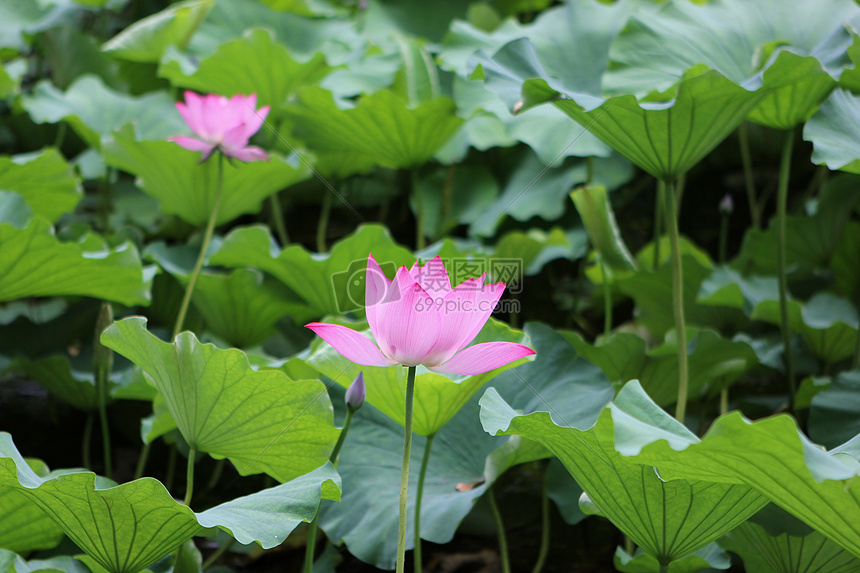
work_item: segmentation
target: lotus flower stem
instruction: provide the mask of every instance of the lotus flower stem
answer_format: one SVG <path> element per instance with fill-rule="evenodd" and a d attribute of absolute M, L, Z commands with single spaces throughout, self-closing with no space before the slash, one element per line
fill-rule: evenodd
<path fill-rule="evenodd" d="M 323 198 L 320 215 L 318 222 L 316 234 L 316 248 L 319 253 L 324 253 L 327 249 L 326 238 L 332 203 L 332 193 L 326 193 Z"/>
<path fill-rule="evenodd" d="M 111 445 L 107 412 L 108 390 L 109 377 L 113 367 L 113 351 L 101 344 L 100 337 L 102 333 L 113 321 L 113 311 L 110 302 L 103 302 L 96 323 L 94 342 L 93 368 L 98 399 L 98 405 L 102 438 L 104 466 L 104 475 L 113 480 Z"/>
<path fill-rule="evenodd" d="M 318 511 L 310 523 L 308 528 L 304 566 L 303 573 L 312 573 L 315 553 L 315 548 L 318 526 L 319 513 Z M 345 439 L 351 425 L 355 410 L 348 408 L 343 427 L 329 459 L 333 465 L 337 464 L 339 453 L 345 441 Z"/>
<path fill-rule="evenodd" d="M 143 476 L 146 465 L 151 447 L 151 441 L 144 444 L 139 455 L 134 475 L 134 479 L 138 479 Z"/>
<path fill-rule="evenodd" d="M 600 261 L 603 282 L 604 306 L 604 336 L 608 337 L 611 331 L 612 325 L 613 304 L 611 290 L 609 283 L 607 267 L 602 257 Z"/>
<path fill-rule="evenodd" d="M 777 262 L 779 297 L 780 318 L 783 343 L 783 354 L 789 389 L 790 410 L 793 410 L 796 390 L 794 366 L 791 351 L 791 330 L 788 315 L 788 296 L 786 266 L 786 213 L 792 149 L 794 140 L 794 134 L 793 130 L 786 134 L 781 157 L 778 186 L 777 205 Z"/>
<path fill-rule="evenodd" d="M 182 330 L 184 322 L 197 280 L 204 262 L 208 248 L 212 238 L 220 206 L 223 185 L 224 153 L 219 151 L 217 162 L 218 166 L 217 171 L 217 177 L 216 192 L 211 214 L 205 230 L 198 258 L 189 279 L 176 321 L 173 332 L 173 337 L 174 341 L 178 335 Z"/>
<path fill-rule="evenodd" d="M 196 454 L 196 448 L 191 445 L 188 456 L 187 470 L 186 489 L 184 500 L 184 505 L 189 506 L 193 495 L 194 475 L 194 470 Z"/>
<path fill-rule="evenodd" d="M 399 509 L 398 548 L 396 566 L 396 573 L 403 573 L 405 569 L 406 536 L 409 465 L 411 456 L 412 434 L 413 401 L 416 370 L 416 366 L 409 366 L 408 370 L 405 403 L 405 416 L 404 451 L 402 464 Z"/>
<path fill-rule="evenodd" d="M 670 180 L 665 182 L 665 216 L 668 229 L 672 256 L 673 298 L 673 310 L 677 342 L 678 364 L 678 395 L 675 418 L 683 424 L 685 414 L 688 390 L 688 361 L 687 352 L 686 329 L 684 314 L 683 277 L 682 259 L 680 243 L 680 238 L 676 213 L 675 182 Z"/>
<path fill-rule="evenodd" d="M 498 537 L 500 558 L 502 570 L 503 573 L 510 573 L 510 567 L 505 529 L 503 519 L 494 495 L 492 485 L 487 490 L 488 499 L 493 516 L 496 524 Z"/>
<path fill-rule="evenodd" d="M 422 569 L 421 528 L 421 510 L 425 478 L 435 433 L 427 436 L 422 460 L 419 472 L 414 520 L 414 573 L 421 573 Z"/>
<path fill-rule="evenodd" d="M 665 184 L 662 180 L 658 180 L 657 184 L 653 234 L 654 252 L 653 269 L 656 273 L 660 265 L 660 240 L 662 235 L 663 217 L 665 198 Z"/>
<path fill-rule="evenodd" d="M 550 515 L 549 498 L 547 492 L 545 477 L 544 477 L 541 492 L 541 507 L 542 529 L 539 551 L 532 573 L 541 573 L 545 564 L 549 549 L 550 535 Z"/>
<path fill-rule="evenodd" d="M 277 192 L 269 197 L 272 220 L 282 248 L 287 246 L 290 241 L 286 226 L 280 201 Z"/>
<path fill-rule="evenodd" d="M 751 156 L 749 148 L 748 132 L 746 123 L 741 123 L 738 129 L 738 133 L 745 184 L 752 223 L 754 229 L 758 230 L 761 226 L 760 215 L 757 202 L 755 184 L 753 174 Z"/>

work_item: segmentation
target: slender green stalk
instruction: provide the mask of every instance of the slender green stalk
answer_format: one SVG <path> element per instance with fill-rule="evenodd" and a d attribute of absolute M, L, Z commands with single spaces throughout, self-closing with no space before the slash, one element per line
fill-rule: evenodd
<path fill-rule="evenodd" d="M 660 561 L 659 566 L 659 573 L 669 573 L 669 562 L 665 563 L 662 561 Z"/>
<path fill-rule="evenodd" d="M 586 159 L 586 179 L 585 184 L 588 185 L 592 184 L 594 173 L 594 156 L 587 156 Z"/>
<path fill-rule="evenodd" d="M 545 480 L 541 489 L 541 512 L 542 530 L 539 551 L 532 573 L 541 573 L 545 564 L 549 549 L 550 535 L 550 509 Z"/>
<path fill-rule="evenodd" d="M 59 123 L 55 139 L 53 145 L 59 151 L 64 141 L 67 130 L 67 125 L 64 121 Z"/>
<path fill-rule="evenodd" d="M 210 477 L 207 483 L 206 488 L 207 493 L 215 488 L 223 473 L 223 470 L 226 463 L 226 458 L 217 461 Z"/>
<path fill-rule="evenodd" d="M 408 370 L 405 403 L 405 418 L 404 451 L 402 465 L 399 508 L 398 547 L 396 566 L 396 573 L 403 573 L 405 569 L 406 536 L 409 465 L 411 456 L 412 434 L 413 401 L 416 370 L 416 366 L 409 366 Z"/>
<path fill-rule="evenodd" d="M 510 573 L 510 564 L 509 560 L 507 542 L 504 525 L 501 513 L 496 502 L 492 486 L 487 491 L 488 499 L 493 516 L 496 523 L 499 547 L 501 565 L 503 573 Z"/>
<path fill-rule="evenodd" d="M 419 188 L 418 168 L 414 168 L 410 170 L 411 178 L 411 189 L 416 212 L 415 214 L 416 222 L 416 250 L 423 250 L 426 246 L 426 241 L 423 214 L 423 202 Z"/>
<path fill-rule="evenodd" d="M 151 447 L 151 442 L 147 442 L 143 447 L 140 452 L 134 475 L 134 479 L 138 479 L 143 476 L 146 464 L 149 454 Z"/>
<path fill-rule="evenodd" d="M 605 262 L 601 256 L 600 260 L 603 283 L 604 305 L 604 336 L 608 337 L 611 333 L 612 323 L 613 304 L 611 290 L 607 274 L 607 268 Z"/>
<path fill-rule="evenodd" d="M 628 554 L 632 556 L 634 552 L 635 549 L 634 544 L 632 540 L 629 536 L 625 535 L 624 536 L 624 546 L 625 550 Z"/>
<path fill-rule="evenodd" d="M 327 249 L 326 239 L 332 203 L 332 193 L 326 193 L 323 198 L 320 215 L 318 222 L 316 234 L 316 248 L 319 253 L 324 253 Z"/>
<path fill-rule="evenodd" d="M 94 415 L 92 412 L 87 414 L 82 441 L 82 463 L 85 468 L 91 469 L 91 447 L 92 431 L 94 423 Z"/>
<path fill-rule="evenodd" d="M 315 547 L 318 528 L 318 522 L 319 514 L 318 511 L 310 523 L 308 529 L 306 547 L 304 567 L 303 569 L 304 573 L 312 573 L 315 551 Z M 352 421 L 355 412 L 352 408 L 348 408 L 344 424 L 334 448 L 329 458 L 332 464 L 336 465 L 339 454 L 344 442 Z"/>
<path fill-rule="evenodd" d="M 676 219 L 680 218 L 681 209 L 682 205 L 683 197 L 685 189 L 686 175 L 682 173 L 677 179 L 674 186 L 675 198 L 675 215 Z"/>
<path fill-rule="evenodd" d="M 113 311 L 110 302 L 103 302 L 96 323 L 94 340 L 93 363 L 94 375 L 98 401 L 98 406 L 102 437 L 104 468 L 104 474 L 109 478 L 113 478 L 111 443 L 107 413 L 108 389 L 109 378 L 113 365 L 113 351 L 101 344 L 100 336 L 103 332 L 113 321 Z"/>
<path fill-rule="evenodd" d="M 422 460 L 419 472 L 419 479 L 417 489 L 414 523 L 414 573 L 421 573 L 423 569 L 422 558 L 421 535 L 421 511 L 423 494 L 426 472 L 429 461 L 432 445 L 435 433 L 427 436 Z"/>
<path fill-rule="evenodd" d="M 673 181 L 667 181 L 665 187 L 665 214 L 669 235 L 672 257 L 673 299 L 673 310 L 677 342 L 678 366 L 679 375 L 678 382 L 678 396 L 675 417 L 683 424 L 685 414 L 688 390 L 688 363 L 686 337 L 686 328 L 684 315 L 683 274 L 680 238 L 676 214 L 675 193 L 675 186 Z"/>
<path fill-rule="evenodd" d="M 783 354 L 789 389 L 790 410 L 794 409 L 796 389 L 794 366 L 791 350 L 791 334 L 788 316 L 788 297 L 786 263 L 786 219 L 787 199 L 794 131 L 787 132 L 783 147 L 780 166 L 777 202 L 777 257 L 779 301 L 783 347 Z"/>
<path fill-rule="evenodd" d="M 191 446 L 188 457 L 186 484 L 186 491 L 184 499 L 184 504 L 189 507 L 192 498 L 194 482 L 194 470 L 196 454 L 196 447 Z"/>
<path fill-rule="evenodd" d="M 726 387 L 721 390 L 720 399 L 720 415 L 725 415 L 728 411 L 728 387 Z"/>
<path fill-rule="evenodd" d="M 749 148 L 748 133 L 746 123 L 741 123 L 738 129 L 738 133 L 745 184 L 751 218 L 754 229 L 758 230 L 761 226 L 760 215 L 756 195 L 751 156 Z"/>
<path fill-rule="evenodd" d="M 235 542 L 235 539 L 231 537 L 230 539 L 226 541 L 203 562 L 200 569 L 204 571 L 216 563 L 218 559 L 232 547 Z"/>
<path fill-rule="evenodd" d="M 275 229 L 282 247 L 285 247 L 290 242 L 280 201 L 277 192 L 269 197 L 271 214 Z"/>
<path fill-rule="evenodd" d="M 657 185 L 653 232 L 654 254 L 653 269 L 656 273 L 660 265 L 660 246 L 663 227 L 663 218 L 665 198 L 665 184 L 662 180 L 658 180 Z"/>
<path fill-rule="evenodd" d="M 173 339 L 175 339 L 182 330 L 184 322 L 197 280 L 204 262 L 208 248 L 214 232 L 215 225 L 218 215 L 222 195 L 224 154 L 219 151 L 217 162 L 218 166 L 217 171 L 217 177 L 216 192 L 212 211 L 204 233 L 199 255 L 194 268 L 188 282 L 176 321 L 173 332 Z"/>

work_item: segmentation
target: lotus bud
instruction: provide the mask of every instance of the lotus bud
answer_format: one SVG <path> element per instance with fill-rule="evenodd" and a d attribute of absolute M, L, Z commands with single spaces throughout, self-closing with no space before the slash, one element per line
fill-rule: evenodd
<path fill-rule="evenodd" d="M 727 193 L 721 201 L 719 205 L 719 209 L 720 213 L 724 215 L 730 215 L 733 211 L 733 201 L 731 195 Z"/>
<path fill-rule="evenodd" d="M 352 413 L 358 410 L 364 405 L 366 398 L 366 390 L 362 371 L 355 379 L 347 390 L 345 397 L 345 401 L 348 408 Z"/>

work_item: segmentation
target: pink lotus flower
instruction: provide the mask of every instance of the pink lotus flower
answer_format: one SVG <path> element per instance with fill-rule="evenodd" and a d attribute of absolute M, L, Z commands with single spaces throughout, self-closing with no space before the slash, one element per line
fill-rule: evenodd
<path fill-rule="evenodd" d="M 169 139 L 187 150 L 204 152 L 200 162 L 209 158 L 216 149 L 221 151 L 226 155 L 246 162 L 250 161 L 269 160 L 265 150 L 255 146 L 248 146 L 249 138 L 260 129 L 270 109 L 268 105 L 256 110 L 256 93 L 246 97 L 239 95 L 229 98 L 213 94 L 202 96 L 190 91 L 185 91 L 185 103 L 177 102 L 176 107 L 186 123 L 197 137 L 185 136 L 177 136 Z"/>
<path fill-rule="evenodd" d="M 507 342 L 486 342 L 467 347 L 484 326 L 505 288 L 505 283 L 484 284 L 484 276 L 467 280 L 453 290 L 441 257 L 436 257 L 421 268 L 416 262 L 411 269 L 401 267 L 392 281 L 387 278 L 371 254 L 367 262 L 365 299 L 367 319 L 376 344 L 360 333 L 344 326 L 322 323 L 311 323 L 306 325 L 347 359 L 357 364 L 371 366 L 416 366 L 420 364 L 435 372 L 462 375 L 481 374 L 536 352 L 521 344 Z M 430 293 L 441 294 L 434 297 Z"/>

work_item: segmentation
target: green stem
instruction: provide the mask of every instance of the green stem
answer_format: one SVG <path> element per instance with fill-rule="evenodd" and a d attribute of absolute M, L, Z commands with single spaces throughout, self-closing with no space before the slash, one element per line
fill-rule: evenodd
<path fill-rule="evenodd" d="M 790 410 L 793 410 L 796 390 L 794 366 L 791 350 L 791 333 L 788 316 L 788 296 L 786 266 L 786 218 L 787 200 L 792 148 L 794 137 L 793 129 L 786 134 L 781 157 L 777 201 L 777 259 L 780 315 L 783 344 L 783 354 L 789 389 Z"/>
<path fill-rule="evenodd" d="M 203 562 L 200 569 L 204 571 L 213 565 L 219 558 L 231 548 L 235 542 L 235 539 L 231 537 L 230 539 L 226 541 Z"/>
<path fill-rule="evenodd" d="M 270 203 L 270 208 L 273 222 L 280 242 L 282 247 L 286 247 L 289 243 L 289 238 L 282 209 L 277 192 L 269 197 Z"/>
<path fill-rule="evenodd" d="M 610 334 L 612 326 L 612 318 L 613 308 L 611 290 L 607 274 L 607 268 L 605 262 L 602 257 L 600 261 L 603 283 L 604 305 L 604 336 L 608 337 Z"/>
<path fill-rule="evenodd" d="M 662 180 L 658 180 L 657 185 L 653 232 L 654 254 L 653 270 L 656 272 L 659 268 L 661 259 L 660 254 L 660 247 L 663 223 L 663 218 L 665 198 L 665 184 Z"/>
<path fill-rule="evenodd" d="M 532 573 L 541 573 L 546 561 L 548 554 L 550 538 L 550 513 L 549 498 L 547 493 L 545 478 L 541 490 L 541 510 L 542 526 L 541 539 L 538 556 L 535 563 Z"/>
<path fill-rule="evenodd" d="M 414 168 L 410 170 L 411 176 L 411 189 L 415 206 L 416 232 L 416 250 L 423 250 L 426 246 L 426 241 L 423 216 L 423 201 L 419 190 L 418 173 L 418 169 Z"/>
<path fill-rule="evenodd" d="M 92 431 L 94 423 L 94 413 L 88 413 L 87 416 L 84 429 L 82 443 L 82 462 L 84 467 L 91 470 L 91 458 L 90 454 L 91 448 Z"/>
<path fill-rule="evenodd" d="M 192 498 L 194 482 L 194 470 L 196 454 L 196 447 L 191 446 L 188 457 L 186 484 L 186 491 L 184 499 L 184 504 L 189 507 Z"/>
<path fill-rule="evenodd" d="M 424 452 L 419 472 L 419 477 L 417 489 L 414 521 L 414 573 L 422 573 L 421 522 L 421 511 L 423 494 L 426 472 L 428 465 L 433 441 L 435 433 L 427 436 Z"/>
<path fill-rule="evenodd" d="M 197 280 L 204 262 L 208 248 L 212 238 L 220 206 L 223 183 L 223 174 L 224 154 L 219 151 L 218 156 L 217 181 L 215 198 L 211 214 L 204 233 L 199 255 L 194 268 L 188 282 L 176 321 L 173 332 L 173 339 L 175 339 L 182 330 L 184 322 Z"/>
<path fill-rule="evenodd" d="M 407 520 L 407 510 L 409 466 L 411 456 L 412 434 L 413 401 L 416 370 L 416 366 L 409 366 L 408 370 L 405 402 L 405 417 L 404 448 L 401 477 L 399 508 L 398 547 L 396 566 L 396 573 L 403 573 L 405 569 L 406 536 Z"/>
<path fill-rule="evenodd" d="M 308 528 L 304 566 L 303 573 L 312 573 L 318 527 L 319 511 L 310 523 Z M 348 408 L 343 427 L 329 459 L 333 465 L 337 464 L 338 457 L 347 435 L 355 412 L 352 408 Z"/>
<path fill-rule="evenodd" d="M 226 458 L 217 461 L 214 469 L 206 486 L 206 492 L 213 490 L 215 488 L 223 473 L 223 470 L 226 463 Z"/>
<path fill-rule="evenodd" d="M 327 249 L 326 239 L 332 203 L 332 193 L 329 192 L 324 195 L 317 227 L 316 236 L 316 248 L 319 253 L 324 253 Z"/>
<path fill-rule="evenodd" d="M 659 573 L 669 573 L 669 563 L 663 563 L 662 560 L 659 564 Z"/>
<path fill-rule="evenodd" d="M 59 123 L 59 124 L 53 146 L 59 151 L 64 141 L 67 129 L 67 125 L 64 121 Z"/>
<path fill-rule="evenodd" d="M 728 387 L 726 387 L 721 390 L 720 399 L 720 416 L 725 415 L 728 411 Z"/>
<path fill-rule="evenodd" d="M 101 367 L 96 373 L 96 380 L 99 403 L 99 413 L 102 437 L 105 476 L 113 480 L 111 445 L 108 420 L 106 407 L 107 397 L 107 374 Z"/>
<path fill-rule="evenodd" d="M 508 553 L 507 542 L 503 520 L 495 498 L 492 486 L 487 491 L 489 504 L 496 524 L 498 538 L 500 558 L 503 573 L 510 573 L 510 566 Z"/>
<path fill-rule="evenodd" d="M 143 476 L 144 471 L 151 447 L 151 442 L 144 444 L 139 456 L 135 471 L 134 479 L 138 479 Z"/>
<path fill-rule="evenodd" d="M 684 314 L 683 277 L 682 258 L 680 244 L 680 237 L 676 215 L 675 186 L 673 181 L 666 181 L 665 188 L 665 212 L 666 222 L 669 232 L 672 260 L 673 300 L 673 310 L 677 342 L 678 366 L 678 394 L 675 417 L 683 424 L 685 414 L 688 390 L 688 361 L 687 352 L 686 329 Z"/>
<path fill-rule="evenodd" d="M 594 156 L 587 156 L 586 159 L 586 176 L 585 185 L 589 185 L 592 183 L 594 174 Z"/>
<path fill-rule="evenodd" d="M 758 230 L 761 226 L 760 215 L 757 202 L 750 150 L 749 149 L 748 133 L 746 123 L 741 123 L 738 129 L 738 133 L 745 184 L 751 218 L 754 229 Z"/>

